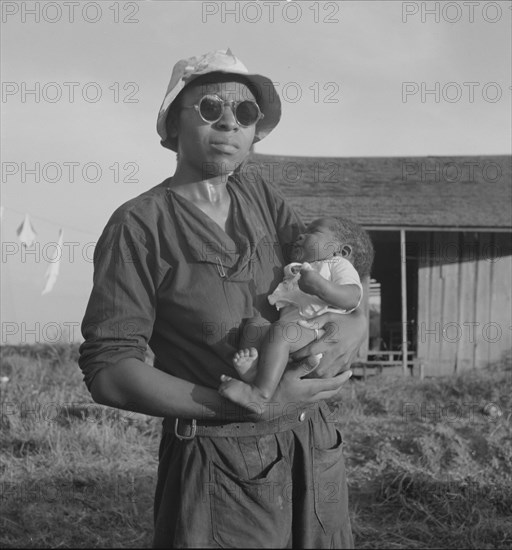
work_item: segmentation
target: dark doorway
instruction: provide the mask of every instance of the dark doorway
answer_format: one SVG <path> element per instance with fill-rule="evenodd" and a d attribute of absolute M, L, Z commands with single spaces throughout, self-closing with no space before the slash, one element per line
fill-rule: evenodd
<path fill-rule="evenodd" d="M 390 351 L 400 351 L 402 344 L 402 315 L 400 237 L 400 231 L 369 231 L 375 250 L 375 257 L 371 276 L 380 286 L 380 336 L 379 349 Z M 406 273 L 407 295 L 407 329 L 408 351 L 416 352 L 416 338 L 418 291 L 418 242 L 408 242 L 406 236 Z M 370 332 L 378 322 L 375 311 L 370 307 Z M 376 348 L 376 340 L 372 341 L 372 334 L 370 334 L 370 349 Z M 373 287 L 377 289 L 378 285 L 374 283 Z M 370 306 L 372 302 L 372 296 L 370 296 Z"/>

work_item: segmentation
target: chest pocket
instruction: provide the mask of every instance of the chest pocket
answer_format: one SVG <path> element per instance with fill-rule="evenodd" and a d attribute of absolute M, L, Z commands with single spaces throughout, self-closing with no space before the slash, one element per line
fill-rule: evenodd
<path fill-rule="evenodd" d="M 179 312 L 195 330 L 206 330 L 223 338 L 234 334 L 244 319 L 254 315 L 254 302 L 261 303 L 281 270 L 280 252 L 275 258 L 274 244 L 265 225 L 254 205 L 249 204 L 248 199 L 232 188 L 228 181 L 228 189 L 231 199 L 230 222 L 230 236 L 225 233 L 211 218 L 185 198 L 170 190 L 168 194 L 178 230 L 179 248 L 181 252 L 181 260 L 178 264 L 172 291 L 174 306 L 178 306 Z"/>

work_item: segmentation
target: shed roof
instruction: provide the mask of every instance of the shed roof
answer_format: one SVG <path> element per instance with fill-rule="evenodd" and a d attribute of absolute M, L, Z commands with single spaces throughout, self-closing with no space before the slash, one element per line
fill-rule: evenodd
<path fill-rule="evenodd" d="M 373 157 L 353 158 L 331 157 L 301 157 L 257 154 L 253 153 L 248 163 L 242 168 L 249 176 L 257 172 L 280 189 L 307 221 L 322 216 L 336 215 L 348 217 L 368 228 L 422 228 L 462 230 L 512 230 L 512 156 L 402 157 Z"/>

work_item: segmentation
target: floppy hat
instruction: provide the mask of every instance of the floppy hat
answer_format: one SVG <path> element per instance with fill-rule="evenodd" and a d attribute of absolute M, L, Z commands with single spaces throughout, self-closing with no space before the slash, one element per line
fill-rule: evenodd
<path fill-rule="evenodd" d="M 271 80 L 259 74 L 251 74 L 242 62 L 232 54 L 230 48 L 226 50 L 218 50 L 210 52 L 198 57 L 193 57 L 178 61 L 174 67 L 165 97 L 158 113 L 157 126 L 157 131 L 161 138 L 161 145 L 177 152 L 177 139 L 172 137 L 167 134 L 166 122 L 170 107 L 181 91 L 198 77 L 209 73 L 216 72 L 241 76 L 251 84 L 257 91 L 257 102 L 264 117 L 256 123 L 256 128 L 254 142 L 259 141 L 268 135 L 279 122 L 281 115 L 281 104 L 279 96 Z"/>

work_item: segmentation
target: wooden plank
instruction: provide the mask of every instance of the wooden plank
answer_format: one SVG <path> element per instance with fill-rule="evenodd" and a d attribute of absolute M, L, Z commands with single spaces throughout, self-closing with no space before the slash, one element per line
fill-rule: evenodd
<path fill-rule="evenodd" d="M 368 356 L 369 344 L 369 328 L 370 314 L 369 305 L 370 283 L 370 277 L 364 277 L 361 281 L 363 288 L 363 297 L 362 302 L 360 306 L 365 313 L 366 317 L 368 321 L 368 332 L 367 337 L 359 349 L 357 355 L 357 360 L 366 360 Z"/>
<path fill-rule="evenodd" d="M 382 369 L 377 365 L 371 366 L 363 364 L 359 365 L 353 365 L 351 368 L 354 376 L 363 377 L 366 381 L 366 377 L 382 375 L 390 375 L 402 377 L 404 376 L 402 363 L 395 365 L 391 365 Z M 420 377 L 419 365 L 415 362 L 411 362 L 408 366 L 405 376 L 411 376 Z"/>
<path fill-rule="evenodd" d="M 381 367 L 385 368 L 390 367 L 399 366 L 403 364 L 403 360 L 395 361 L 386 361 L 370 360 L 368 361 L 357 361 L 353 363 L 351 367 L 359 367 L 366 366 L 370 368 Z M 418 359 L 411 359 L 407 361 L 407 366 L 409 367 L 413 365 L 418 363 Z"/>
<path fill-rule="evenodd" d="M 512 247 L 510 235 L 495 236 L 495 243 L 497 255 L 492 264 L 492 280 L 491 311 L 489 325 L 483 329 L 484 332 L 483 337 L 489 341 L 489 361 L 492 362 L 499 360 L 503 354 L 511 349 L 512 345 L 512 299 L 511 294 L 512 256 L 510 251 Z"/>
<path fill-rule="evenodd" d="M 416 359 L 415 360 L 411 362 L 410 369 L 411 376 L 418 378 L 421 380 L 424 378 L 424 367 L 423 363 Z"/>
<path fill-rule="evenodd" d="M 401 364 L 396 366 L 387 368 L 382 371 L 381 374 L 385 376 L 390 376 L 403 377 L 404 375 L 403 368 Z M 410 376 L 410 374 L 408 370 L 405 375 L 406 376 Z"/>
<path fill-rule="evenodd" d="M 439 367 L 445 375 L 454 374 L 457 361 L 457 353 L 458 343 L 461 337 L 458 313 L 459 315 L 459 280 L 460 266 L 459 262 L 460 242 L 460 236 L 456 233 L 443 233 L 437 237 L 439 245 L 436 251 L 440 265 L 440 276 L 442 280 L 442 288 L 440 330 L 440 348 L 439 357 L 440 363 Z"/>
<path fill-rule="evenodd" d="M 428 368 L 425 374 L 427 376 L 443 375 L 448 373 L 452 363 L 441 356 L 442 342 L 442 328 L 443 298 L 444 294 L 442 273 L 443 239 L 443 234 L 434 233 L 431 240 L 432 248 L 430 251 L 431 259 L 431 270 L 430 289 L 428 297 L 429 301 L 429 313 L 424 330 L 424 338 L 428 339 Z"/>
<path fill-rule="evenodd" d="M 398 361 L 388 361 L 370 360 L 366 360 L 368 361 L 357 362 L 356 365 L 359 364 L 363 364 L 367 366 L 381 366 L 385 367 L 390 366 L 395 366 L 402 365 L 403 361 L 402 360 Z"/>
<path fill-rule="evenodd" d="M 401 351 L 397 350 L 393 351 L 377 350 L 379 351 L 372 351 L 368 353 L 368 358 L 381 357 L 385 357 L 384 361 L 391 360 L 398 360 L 402 355 Z M 414 351 L 407 351 L 407 357 L 410 358 L 414 357 L 415 353 Z"/>
<path fill-rule="evenodd" d="M 405 228 L 407 229 L 416 232 L 430 233 L 434 231 L 443 232 L 467 232 L 490 233 L 500 233 L 509 234 L 511 230 L 509 227 L 488 226 L 432 226 L 434 225 L 424 226 L 410 225 Z M 399 231 L 405 227 L 402 225 L 374 225 L 370 223 L 362 223 L 364 228 L 369 231 L 377 231 L 381 232 L 390 231 Z M 311 221 L 315 218 L 312 215 L 308 221 Z"/>
<path fill-rule="evenodd" d="M 427 369 L 429 364 L 429 339 L 425 338 L 424 330 L 427 325 L 430 313 L 430 299 L 432 270 L 429 250 L 432 242 L 431 235 L 426 235 L 426 239 L 421 244 L 419 248 L 418 267 L 418 300 L 417 323 L 417 357 L 423 361 Z"/>
<path fill-rule="evenodd" d="M 460 327 L 466 329 L 463 334 L 458 343 L 457 358 L 457 363 L 456 368 L 458 372 L 474 368 L 475 366 L 474 352 L 475 342 L 469 336 L 469 328 L 471 323 L 475 322 L 476 313 L 476 305 L 478 289 L 477 286 L 477 265 L 476 256 L 478 249 L 478 235 L 474 233 L 464 233 L 462 242 L 460 264 L 461 268 L 460 273 L 459 300 L 459 319 Z"/>
<path fill-rule="evenodd" d="M 490 351 L 490 346 L 487 338 L 484 338 L 484 327 L 490 322 L 491 308 L 491 297 L 492 291 L 491 286 L 493 262 L 491 260 L 489 253 L 491 249 L 491 234 L 480 234 L 479 249 L 476 270 L 476 296 L 474 324 L 467 326 L 469 340 L 474 340 L 474 346 L 475 368 L 481 368 L 487 365 L 489 361 Z"/>
<path fill-rule="evenodd" d="M 401 273 L 401 311 L 402 333 L 402 343 L 401 347 L 403 356 L 403 367 L 404 375 L 407 371 L 407 349 L 408 345 L 407 332 L 407 294 L 406 271 L 406 239 L 405 230 L 400 230 L 400 251 Z"/>

